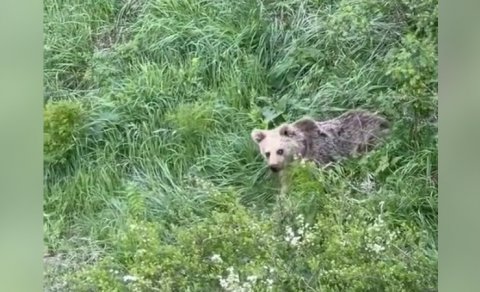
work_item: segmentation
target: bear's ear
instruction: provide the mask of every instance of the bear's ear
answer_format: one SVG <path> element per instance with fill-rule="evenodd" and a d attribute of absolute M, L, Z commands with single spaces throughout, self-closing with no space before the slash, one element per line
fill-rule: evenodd
<path fill-rule="evenodd" d="M 308 118 L 303 118 L 295 122 L 294 122 L 292 126 L 304 133 L 315 133 L 313 132 L 317 131 L 318 127 L 315 120 L 312 119 L 307 117 Z"/>
<path fill-rule="evenodd" d="M 251 137 L 256 143 L 260 143 L 266 136 L 263 130 L 254 129 L 251 133 Z"/>
<path fill-rule="evenodd" d="M 291 137 L 296 135 L 296 133 L 295 128 L 288 124 L 284 124 L 279 127 L 279 134 L 282 136 Z"/>

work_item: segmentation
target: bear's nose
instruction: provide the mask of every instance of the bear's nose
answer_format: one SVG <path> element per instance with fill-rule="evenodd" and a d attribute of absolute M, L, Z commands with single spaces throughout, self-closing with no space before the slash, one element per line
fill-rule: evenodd
<path fill-rule="evenodd" d="M 277 172 L 281 169 L 277 166 L 270 166 L 271 171 L 276 172 Z"/>

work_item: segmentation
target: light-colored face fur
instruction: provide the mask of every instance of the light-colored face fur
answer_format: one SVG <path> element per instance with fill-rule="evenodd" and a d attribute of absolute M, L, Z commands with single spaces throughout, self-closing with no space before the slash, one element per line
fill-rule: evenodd
<path fill-rule="evenodd" d="M 268 166 L 273 172 L 277 172 L 285 168 L 293 159 L 295 155 L 301 155 L 305 148 L 303 141 L 305 140 L 302 134 L 299 130 L 288 124 L 285 124 L 271 130 L 260 130 L 256 129 L 252 131 L 251 135 L 252 139 L 256 142 L 262 155 L 266 161 Z"/>

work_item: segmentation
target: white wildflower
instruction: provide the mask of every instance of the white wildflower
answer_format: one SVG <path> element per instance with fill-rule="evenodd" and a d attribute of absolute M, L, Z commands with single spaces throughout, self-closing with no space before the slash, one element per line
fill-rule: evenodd
<path fill-rule="evenodd" d="M 388 245 L 395 239 L 397 238 L 397 231 L 388 231 L 387 233 L 388 235 L 388 239 L 387 237 L 386 244 Z"/>
<path fill-rule="evenodd" d="M 230 273 L 228 274 L 233 274 L 234 272 L 234 268 L 231 266 L 227 268 L 227 271 Z"/>
<path fill-rule="evenodd" d="M 229 288 L 229 284 L 226 279 L 220 278 L 219 281 L 220 285 L 223 289 L 227 289 Z"/>
<path fill-rule="evenodd" d="M 228 273 L 227 278 L 223 279 L 225 278 L 219 277 L 219 282 L 221 287 L 227 291 L 243 291 L 242 287 L 240 287 L 239 283 L 240 285 L 239 275 L 234 272 L 234 268 L 232 267 L 228 267 L 230 268 L 227 268 Z"/>
<path fill-rule="evenodd" d="M 273 267 L 269 267 L 265 265 L 262 267 L 266 270 L 271 274 L 272 274 L 276 271 L 275 270 Z"/>
<path fill-rule="evenodd" d="M 254 275 L 249 276 L 247 277 L 247 281 L 251 282 L 251 283 L 255 284 L 256 280 L 257 282 L 258 277 Z"/>
<path fill-rule="evenodd" d="M 218 254 L 213 254 L 210 258 L 210 259 L 213 263 L 218 264 L 223 263 L 223 261 L 220 255 Z"/>
<path fill-rule="evenodd" d="M 289 238 L 294 237 L 294 233 L 291 227 L 289 226 L 287 226 L 286 229 L 286 234 L 287 232 L 286 238 Z"/>
<path fill-rule="evenodd" d="M 367 248 L 372 251 L 378 254 L 379 253 L 385 250 L 385 247 L 382 246 L 375 243 L 373 244 L 367 244 Z"/>
<path fill-rule="evenodd" d="M 289 244 L 293 246 L 297 246 L 299 242 L 301 237 L 299 236 L 295 236 L 295 234 L 290 226 L 287 226 L 286 229 L 286 235 L 284 238 Z"/>
<path fill-rule="evenodd" d="M 251 283 L 247 282 L 246 282 L 242 284 L 241 288 L 236 291 L 243 292 L 250 291 L 252 290 L 252 286 Z"/>
<path fill-rule="evenodd" d="M 272 279 L 268 279 L 266 281 L 268 286 L 268 290 L 269 288 L 271 291 L 274 281 Z"/>
<path fill-rule="evenodd" d="M 290 241 L 290 245 L 295 246 L 297 246 L 299 244 L 300 238 L 299 236 L 297 236 L 293 237 Z"/>
<path fill-rule="evenodd" d="M 298 235 L 303 236 L 305 232 L 305 228 L 304 227 L 300 227 L 297 231 Z"/>
<path fill-rule="evenodd" d="M 126 282 L 133 282 L 138 280 L 138 278 L 134 276 L 129 275 L 125 275 L 124 277 L 123 275 L 123 281 Z"/>
<path fill-rule="evenodd" d="M 381 246 L 377 244 L 374 244 L 373 246 L 373 250 L 377 253 L 379 253 L 385 250 L 385 247 Z"/>
<path fill-rule="evenodd" d="M 300 224 L 303 224 L 304 220 L 304 218 L 303 214 L 299 214 L 296 218 Z"/>

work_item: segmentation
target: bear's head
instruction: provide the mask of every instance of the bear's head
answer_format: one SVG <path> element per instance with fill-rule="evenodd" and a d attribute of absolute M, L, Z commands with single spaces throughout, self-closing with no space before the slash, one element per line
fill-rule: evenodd
<path fill-rule="evenodd" d="M 317 128 L 316 123 L 313 119 L 306 118 L 291 124 L 283 124 L 276 128 L 269 130 L 264 130 L 254 129 L 251 133 L 251 137 L 257 144 L 262 155 L 266 161 L 269 168 L 274 172 L 278 172 L 285 168 L 294 158 L 296 156 L 302 157 L 305 156 L 309 142 L 309 133 L 315 132 Z"/>

